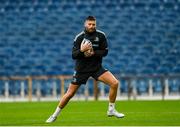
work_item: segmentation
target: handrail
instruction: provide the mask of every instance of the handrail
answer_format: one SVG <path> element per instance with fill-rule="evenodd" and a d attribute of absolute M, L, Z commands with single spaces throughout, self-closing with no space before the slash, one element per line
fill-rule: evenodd
<path fill-rule="evenodd" d="M 31 101 L 32 101 L 32 80 L 42 80 L 55 79 L 59 79 L 61 82 L 61 96 L 63 96 L 65 92 L 64 89 L 64 81 L 65 79 L 69 79 L 73 77 L 70 75 L 64 75 L 50 76 L 42 75 L 40 76 L 16 76 L 4 77 L 0 77 L 0 80 L 27 80 L 28 82 L 28 100 Z"/>
<path fill-rule="evenodd" d="M 63 96 L 65 92 L 65 88 L 64 90 L 65 84 L 65 80 L 73 78 L 73 76 L 71 75 L 58 75 L 54 76 L 43 75 L 39 76 L 16 76 L 4 77 L 6 76 L 0 77 L 0 80 L 27 80 L 28 82 L 28 100 L 31 101 L 32 101 L 32 81 L 35 80 L 41 80 L 56 79 L 60 80 L 61 84 L 60 89 L 61 87 L 61 96 Z M 162 99 L 164 99 L 166 91 L 167 83 L 166 85 L 165 79 L 176 78 L 180 78 L 180 74 L 172 75 L 174 74 L 168 75 L 122 75 L 116 74 L 115 76 L 119 79 L 124 79 L 128 81 L 128 100 L 131 97 L 132 93 L 132 84 L 131 86 L 132 80 L 137 79 L 147 78 L 152 79 L 156 78 L 160 79 L 162 86 Z M 98 82 L 94 80 L 93 85 L 94 83 L 94 99 L 97 100 L 98 100 L 98 88 L 97 86 Z M 148 92 L 151 94 L 152 92 L 153 91 Z"/>

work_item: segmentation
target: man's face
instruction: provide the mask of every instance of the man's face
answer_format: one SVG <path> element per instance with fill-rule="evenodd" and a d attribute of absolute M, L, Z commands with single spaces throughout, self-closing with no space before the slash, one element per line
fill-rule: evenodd
<path fill-rule="evenodd" d="M 95 31 L 96 29 L 96 21 L 92 20 L 86 20 L 84 25 L 86 30 L 86 31 L 90 33 Z"/>

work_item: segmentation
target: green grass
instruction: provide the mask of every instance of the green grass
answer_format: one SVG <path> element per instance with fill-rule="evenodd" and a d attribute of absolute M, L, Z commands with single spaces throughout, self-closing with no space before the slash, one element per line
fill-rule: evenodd
<path fill-rule="evenodd" d="M 57 126 L 132 126 L 172 126 L 180 126 L 180 101 L 117 101 L 116 106 L 118 110 L 122 112 L 126 115 L 123 119 L 119 119 L 114 117 L 106 117 L 106 113 L 108 102 L 106 101 L 71 101 L 67 106 L 61 113 L 57 121 L 51 124 L 46 124 L 45 121 L 54 110 L 56 108 L 57 102 L 34 102 L 4 103 L 0 103 L 0 126 L 12 126 L 10 125 L 23 126 L 27 125 L 30 126 L 52 126 L 50 125 Z"/>

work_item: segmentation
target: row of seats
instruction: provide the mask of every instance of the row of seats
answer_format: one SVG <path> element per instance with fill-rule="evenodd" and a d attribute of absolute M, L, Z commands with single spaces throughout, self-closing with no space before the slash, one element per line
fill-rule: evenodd
<path fill-rule="evenodd" d="M 176 4 L 170 3 L 172 4 L 154 4 L 150 5 L 136 4 L 129 4 L 131 5 L 125 4 L 106 4 L 103 6 L 102 7 L 102 3 L 98 4 L 94 3 L 96 4 L 87 3 L 89 4 L 73 4 L 53 5 L 55 4 L 49 5 L 42 5 L 36 4 L 38 5 L 32 5 L 33 3 L 29 4 L 24 4 L 16 6 L 17 5 L 0 5 L 0 13 L 13 12 L 50 12 L 57 11 L 59 12 L 68 11 L 70 10 L 68 9 L 73 9 L 69 11 L 73 11 L 74 13 L 75 11 L 84 10 L 84 11 L 99 10 L 99 8 L 102 12 L 102 10 L 106 10 L 106 8 L 118 10 L 128 9 L 132 10 L 136 10 L 136 9 L 145 11 L 149 10 L 154 9 L 161 11 L 166 10 L 168 7 L 168 10 L 174 10 L 179 12 L 180 10 L 180 3 Z"/>
<path fill-rule="evenodd" d="M 114 4 L 135 4 L 133 5 L 138 4 L 174 4 L 179 3 L 179 0 L 155 0 L 157 1 L 151 0 L 146 1 L 140 0 L 115 0 L 113 1 L 109 0 L 103 1 L 105 0 L 94 1 L 96 0 L 87 1 L 89 0 L 72 0 L 68 1 L 64 0 L 1 0 L 0 4 L 10 5 L 27 4 L 73 4 L 77 5 L 86 4 L 88 5 L 89 3 L 100 4 L 109 4 L 107 5 Z"/>

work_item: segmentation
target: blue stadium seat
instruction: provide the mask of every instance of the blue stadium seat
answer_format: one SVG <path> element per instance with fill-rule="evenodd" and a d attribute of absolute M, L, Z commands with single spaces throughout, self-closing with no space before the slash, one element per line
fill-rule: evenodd
<path fill-rule="evenodd" d="M 39 86 L 38 81 L 39 80 L 32 80 L 32 93 L 33 97 L 35 95 L 37 95 L 37 90 Z M 26 90 L 24 91 L 28 91 L 28 86 L 26 86 Z"/>
<path fill-rule="evenodd" d="M 120 82 L 120 89 L 121 93 L 128 93 L 128 84 L 127 80 L 121 79 Z"/>
<path fill-rule="evenodd" d="M 171 73 L 175 74 L 179 74 L 180 72 L 180 65 L 176 65 L 175 68 L 174 66 Z"/>
<path fill-rule="evenodd" d="M 0 81 L 0 96 L 5 94 L 5 82 L 1 80 Z"/>
<path fill-rule="evenodd" d="M 179 93 L 180 91 L 180 83 L 179 79 L 170 79 L 169 82 L 169 92 L 172 93 Z"/>
<path fill-rule="evenodd" d="M 163 87 L 161 83 L 160 79 L 153 79 L 153 91 L 156 95 L 158 92 L 158 94 L 162 93 L 163 89 Z"/>
<path fill-rule="evenodd" d="M 146 93 L 148 93 L 148 88 L 149 88 L 148 84 L 148 80 L 144 79 L 138 79 L 140 80 L 136 80 L 134 83 L 136 84 L 134 84 L 137 90 L 137 93 L 140 95 Z"/>
<path fill-rule="evenodd" d="M 12 80 L 14 81 L 10 81 L 8 82 L 9 84 L 9 95 L 12 96 L 12 95 L 15 96 L 20 95 L 21 88 L 20 81 Z"/>
<path fill-rule="evenodd" d="M 41 95 L 43 96 L 52 95 L 53 89 L 53 80 L 43 80 L 42 82 L 41 80 L 40 87 Z"/>

